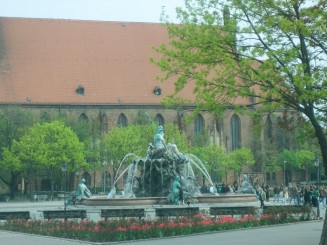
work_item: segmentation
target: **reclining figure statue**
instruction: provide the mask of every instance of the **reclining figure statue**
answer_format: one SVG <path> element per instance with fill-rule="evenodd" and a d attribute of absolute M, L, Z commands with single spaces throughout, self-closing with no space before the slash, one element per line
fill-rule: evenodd
<path fill-rule="evenodd" d="M 87 188 L 86 183 L 86 181 L 83 177 L 80 181 L 80 183 L 78 184 L 76 192 L 71 193 L 68 197 L 66 203 L 68 205 L 74 205 L 76 201 L 76 200 L 81 201 L 85 199 L 89 198 L 92 196 L 91 191 Z"/>
<path fill-rule="evenodd" d="M 243 175 L 243 179 L 241 188 L 236 192 L 239 193 L 243 193 L 252 194 L 256 194 L 256 192 L 253 186 L 248 182 L 247 177 L 246 175 Z"/>

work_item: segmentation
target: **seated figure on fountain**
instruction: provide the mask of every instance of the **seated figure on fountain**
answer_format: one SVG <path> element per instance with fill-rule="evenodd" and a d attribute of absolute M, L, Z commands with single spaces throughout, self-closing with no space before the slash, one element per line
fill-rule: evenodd
<path fill-rule="evenodd" d="M 180 177 L 178 176 L 176 176 L 173 182 L 171 187 L 171 191 L 169 195 L 167 196 L 167 200 L 172 204 L 176 204 L 178 205 L 182 203 L 183 199 L 183 192 L 182 187 L 180 181 Z"/>
<path fill-rule="evenodd" d="M 237 192 L 237 193 L 241 193 L 256 194 L 256 192 L 253 186 L 248 182 L 247 177 L 246 175 L 243 175 L 243 178 L 241 187 Z"/>
<path fill-rule="evenodd" d="M 66 205 L 75 205 L 76 203 L 76 201 L 81 201 L 85 199 L 90 198 L 92 194 L 91 195 L 91 191 L 87 188 L 86 184 L 86 180 L 83 178 L 82 178 L 79 183 L 77 187 L 77 188 L 76 192 L 72 192 L 67 198 L 66 203 Z"/>
<path fill-rule="evenodd" d="M 173 161 L 182 162 L 186 161 L 186 158 L 184 154 L 180 153 L 175 144 L 169 144 L 171 143 L 166 144 L 164 137 L 164 133 L 163 126 L 158 126 L 157 131 L 157 133 L 155 134 L 153 142 L 155 142 L 153 146 L 150 142 L 149 146 L 148 151 L 148 158 L 155 159 L 160 159 L 162 158 Z"/>
<path fill-rule="evenodd" d="M 87 187 L 86 184 L 86 180 L 83 178 L 82 178 L 77 188 L 76 193 L 76 199 L 79 200 L 85 199 L 91 197 L 91 195 L 92 195 L 90 191 Z"/>

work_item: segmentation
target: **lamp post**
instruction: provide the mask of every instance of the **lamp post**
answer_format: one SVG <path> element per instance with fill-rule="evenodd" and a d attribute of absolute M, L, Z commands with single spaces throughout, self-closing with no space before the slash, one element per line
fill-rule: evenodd
<path fill-rule="evenodd" d="M 66 197 L 67 181 L 67 163 L 65 162 L 63 162 L 61 168 L 65 175 L 64 193 L 64 209 L 65 217 L 65 221 L 67 220 L 66 215 L 67 206 L 66 203 Z"/>
<path fill-rule="evenodd" d="M 106 173 L 106 168 L 108 164 L 107 161 L 104 161 L 103 164 L 104 169 L 103 172 L 103 191 L 105 194 L 106 190 L 106 179 L 107 181 L 106 176 L 107 178 Z"/>
<path fill-rule="evenodd" d="M 96 164 L 94 161 L 93 168 L 94 166 L 93 173 L 93 184 L 94 194 L 96 194 L 96 180 L 95 182 L 96 176 Z"/>
<path fill-rule="evenodd" d="M 318 193 L 317 202 L 317 216 L 319 220 L 320 218 L 320 209 L 319 205 L 320 207 L 319 194 L 319 184 L 320 180 L 319 182 L 320 178 L 319 179 L 320 175 L 320 162 L 318 157 L 316 155 L 315 161 L 315 165 L 317 168 L 317 189 Z"/>
<path fill-rule="evenodd" d="M 284 179 L 284 186 L 286 186 L 286 171 L 285 167 L 286 161 L 282 162 L 284 163 L 283 168 L 284 172 L 283 170 L 284 177 L 283 175 Z"/>
<path fill-rule="evenodd" d="M 74 187 L 76 185 L 76 189 L 77 188 L 80 177 L 80 169 L 77 169 L 75 172 L 75 173 L 77 177 L 77 182 L 76 183 L 78 184 L 75 184 L 75 180 L 74 183 Z"/>

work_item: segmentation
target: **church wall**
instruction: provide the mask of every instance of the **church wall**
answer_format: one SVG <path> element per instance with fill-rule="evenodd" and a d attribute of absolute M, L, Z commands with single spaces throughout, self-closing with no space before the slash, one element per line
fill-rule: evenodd
<path fill-rule="evenodd" d="M 157 114 L 161 114 L 166 124 L 176 124 L 180 126 L 187 135 L 190 141 L 194 138 L 194 121 L 187 123 L 183 120 L 192 112 L 186 110 L 181 113 L 178 110 L 166 109 L 161 106 L 139 106 L 135 105 L 127 107 L 128 106 L 107 106 L 101 105 L 95 106 L 85 105 L 45 106 L 38 106 L 40 107 L 35 106 L 27 108 L 34 112 L 36 117 L 41 117 L 44 113 L 48 114 L 51 120 L 57 118 L 59 114 L 65 115 L 68 117 L 78 119 L 81 114 L 85 114 L 89 120 L 100 120 L 99 114 L 106 114 L 107 118 L 109 132 L 114 127 L 116 127 L 118 118 L 121 113 L 125 115 L 128 121 L 128 124 L 132 124 L 140 114 L 147 113 L 153 121 Z M 230 138 L 231 131 L 230 133 L 231 118 L 236 113 L 230 110 L 223 113 L 222 125 L 222 131 L 220 135 L 218 134 L 217 127 L 217 120 L 213 113 L 201 113 L 204 119 L 205 132 L 212 138 L 211 142 L 226 148 L 227 153 L 231 151 Z M 253 140 L 252 124 L 252 120 L 246 115 L 237 114 L 240 119 L 241 125 L 241 147 L 250 147 Z M 226 183 L 231 184 L 239 179 L 239 175 L 233 171 L 229 171 L 223 179 Z M 102 179 L 103 170 L 96 170 L 96 187 L 101 188 L 103 184 Z M 92 191 L 94 186 L 93 177 L 94 173 L 92 169 L 89 172 L 93 180 L 88 185 Z M 123 184 L 123 179 L 119 183 L 119 188 L 122 188 Z M 114 177 L 112 172 L 110 169 L 111 176 Z"/>
<path fill-rule="evenodd" d="M 161 106 L 153 106 L 149 105 L 145 106 L 120 106 L 110 105 L 112 106 L 96 105 L 91 106 L 89 105 L 68 105 L 62 106 L 58 105 L 50 106 L 35 106 L 29 107 L 24 106 L 35 113 L 35 117 L 41 117 L 44 113 L 48 114 L 51 120 L 58 118 L 59 113 L 68 117 L 78 119 L 81 114 L 85 114 L 89 120 L 100 120 L 100 114 L 106 114 L 108 126 L 108 130 L 111 130 L 112 128 L 117 126 L 118 117 L 122 112 L 126 117 L 129 124 L 133 124 L 140 114 L 147 113 L 153 121 L 157 114 L 161 114 L 164 119 L 165 124 L 174 124 L 179 126 L 186 134 L 191 141 L 194 137 L 194 121 L 188 122 L 184 120 L 187 116 L 191 114 L 191 111 L 183 111 L 182 117 L 177 110 L 170 109 L 166 109 Z M 218 135 L 215 115 L 211 113 L 201 113 L 204 119 L 205 133 L 212 137 L 211 142 L 226 148 L 227 152 L 231 151 L 230 138 L 230 128 L 231 118 L 235 113 L 230 110 L 224 113 L 222 121 L 223 123 L 221 135 Z M 246 115 L 235 114 L 239 116 L 241 123 L 241 147 L 250 147 L 253 140 L 252 123 L 251 118 Z"/>

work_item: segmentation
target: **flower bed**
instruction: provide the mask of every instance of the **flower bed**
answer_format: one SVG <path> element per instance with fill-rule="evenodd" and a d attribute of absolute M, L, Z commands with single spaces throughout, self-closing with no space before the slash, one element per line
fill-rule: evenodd
<path fill-rule="evenodd" d="M 310 216 L 311 208 L 302 206 L 295 209 L 282 209 L 276 208 L 267 210 L 259 217 L 252 215 L 247 215 L 241 216 L 237 219 L 230 216 L 224 215 L 214 217 L 210 217 L 200 214 L 190 217 L 178 217 L 173 219 L 161 218 L 154 220 L 146 220 L 126 219 L 103 221 L 95 222 L 86 220 L 76 221 L 52 220 L 53 221 L 35 220 L 26 221 L 24 220 L 12 220 L 5 222 L 0 225 L 0 229 L 28 233 L 38 234 L 57 237 L 61 237 L 96 242 L 107 242 L 166 237 L 192 234 L 197 233 L 236 229 L 254 227 L 266 225 L 295 222 L 310 220 Z"/>

